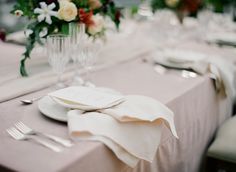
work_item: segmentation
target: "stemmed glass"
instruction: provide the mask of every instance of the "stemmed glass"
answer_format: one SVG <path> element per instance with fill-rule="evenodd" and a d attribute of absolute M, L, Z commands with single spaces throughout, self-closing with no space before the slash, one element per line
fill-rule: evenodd
<path fill-rule="evenodd" d="M 61 78 L 62 73 L 65 71 L 66 66 L 69 61 L 69 48 L 70 44 L 69 37 L 65 35 L 60 34 L 57 34 L 53 35 L 49 35 L 46 40 L 48 60 L 53 70 L 58 76 L 56 87 L 57 88 L 62 88 L 65 86 Z"/>
<path fill-rule="evenodd" d="M 140 5 L 138 10 L 138 14 L 145 19 L 152 20 L 153 18 L 153 12 L 152 12 L 150 4 L 151 4 L 151 0 L 144 0 Z"/>
<path fill-rule="evenodd" d="M 69 28 L 70 42 L 71 43 L 70 50 L 70 55 L 74 63 L 75 69 L 75 73 L 73 79 L 72 84 L 81 85 L 83 85 L 84 81 L 83 80 L 80 76 L 80 74 L 79 70 L 81 66 L 80 60 L 83 47 L 83 41 L 85 33 L 85 25 L 83 24 L 75 23 L 73 22 L 69 24 Z"/>
<path fill-rule="evenodd" d="M 84 85 L 88 87 L 95 87 L 95 86 L 91 81 L 90 83 L 89 75 L 91 71 L 92 71 L 95 64 L 97 60 L 97 57 L 102 45 L 101 46 L 101 42 L 97 41 L 93 41 L 93 43 L 91 40 L 87 40 L 85 44 L 84 42 L 83 48 L 81 54 L 80 62 L 83 66 L 86 72 L 85 77 L 86 81 L 85 81 Z"/>
<path fill-rule="evenodd" d="M 213 10 L 211 6 L 206 6 L 205 8 L 198 12 L 198 16 L 197 17 L 200 25 L 199 29 L 201 36 L 200 35 L 201 39 L 205 40 L 204 39 L 206 38 L 208 30 L 209 30 L 210 23 L 213 19 L 213 14 L 212 10 Z"/>

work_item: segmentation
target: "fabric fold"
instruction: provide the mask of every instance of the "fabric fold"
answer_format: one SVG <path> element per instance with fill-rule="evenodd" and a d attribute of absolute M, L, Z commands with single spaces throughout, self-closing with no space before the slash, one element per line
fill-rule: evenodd
<path fill-rule="evenodd" d="M 122 122 L 133 122 L 138 121 L 155 122 L 159 122 L 155 120 L 163 119 L 167 122 L 173 134 L 176 138 L 178 138 L 174 124 L 174 115 L 172 111 L 164 105 L 158 101 L 152 98 L 144 96 L 136 95 L 128 95 L 126 96 L 125 97 L 125 101 L 117 106 L 112 107 L 107 109 L 99 110 L 99 112 L 110 115 L 118 120 Z"/>
<path fill-rule="evenodd" d="M 133 168 L 138 164 L 139 160 L 138 158 L 134 156 L 127 152 L 127 151 L 107 137 L 95 135 L 89 134 L 90 135 L 79 134 L 84 132 L 72 132 L 71 135 L 72 139 L 76 141 L 99 141 L 103 143 L 110 149 L 112 150 L 117 157 L 119 159 Z M 86 131 L 85 132 L 86 134 Z"/>
<path fill-rule="evenodd" d="M 84 110 L 93 110 L 107 108 L 117 105 L 124 101 L 124 96 L 115 94 L 107 93 L 107 92 L 97 88 L 92 88 L 80 86 L 73 86 L 58 90 L 57 90 L 48 94 L 54 101 L 62 106 L 69 108 Z"/>
<path fill-rule="evenodd" d="M 130 161 L 132 162 L 133 156 L 139 159 L 142 159 L 147 161 L 152 162 L 160 142 L 161 134 L 161 125 L 155 123 L 141 122 L 129 123 L 131 122 L 122 123 L 116 120 L 112 117 L 108 115 L 95 112 L 93 112 L 83 115 L 77 115 L 76 110 L 68 112 L 68 124 L 69 130 L 71 135 L 80 138 L 80 134 L 84 140 L 83 134 L 89 132 L 94 136 L 103 136 L 99 140 L 101 141 L 113 150 L 118 155 L 117 157 L 127 164 L 131 166 Z M 108 144 L 104 138 L 109 138 L 109 142 Z M 111 142 L 117 143 L 111 146 L 110 143 Z M 96 137 L 92 138 L 96 141 Z M 127 156 L 127 153 L 131 155 Z M 124 151 L 121 150 L 124 149 Z"/>

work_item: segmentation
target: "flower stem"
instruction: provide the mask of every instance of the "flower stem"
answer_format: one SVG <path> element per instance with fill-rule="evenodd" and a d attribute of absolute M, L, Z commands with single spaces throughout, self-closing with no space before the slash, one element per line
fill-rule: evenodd
<path fill-rule="evenodd" d="M 25 56 L 20 62 L 20 72 L 21 76 L 26 77 L 28 76 L 28 74 L 25 68 L 25 62 L 27 58 Z"/>

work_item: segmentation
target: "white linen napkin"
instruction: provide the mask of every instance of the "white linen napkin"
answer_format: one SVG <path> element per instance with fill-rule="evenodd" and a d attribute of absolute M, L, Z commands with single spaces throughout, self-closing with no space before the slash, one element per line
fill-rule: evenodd
<path fill-rule="evenodd" d="M 98 110 L 102 113 L 110 115 L 118 120 L 118 121 L 123 122 L 136 122 L 140 121 L 153 122 L 158 119 L 164 119 L 169 126 L 174 136 L 178 138 L 175 128 L 174 121 L 174 115 L 172 111 L 164 105 L 158 101 L 152 98 L 144 96 L 136 95 L 129 95 L 125 96 L 125 101 L 119 105 L 106 109 Z"/>
<path fill-rule="evenodd" d="M 211 33 L 207 34 L 206 39 L 207 42 L 214 43 L 219 43 L 221 42 L 222 44 L 226 43 L 224 44 L 229 44 L 236 45 L 236 34 L 232 32 L 213 32 L 215 33 Z"/>
<path fill-rule="evenodd" d="M 54 101 L 63 106 L 69 108 L 84 110 L 93 110 L 107 108 L 114 106 L 124 101 L 124 96 L 115 94 L 108 93 L 103 91 L 101 91 L 95 88 L 84 87 L 80 86 L 71 86 L 73 87 L 69 87 L 62 89 L 58 90 L 48 94 Z"/>
<path fill-rule="evenodd" d="M 131 154 L 129 153 L 124 149 L 116 143 L 110 139 L 106 137 L 98 135 L 91 135 L 90 133 L 82 132 L 73 132 L 72 138 L 77 141 L 99 141 L 103 143 L 114 152 L 114 153 L 118 158 L 119 159 L 130 166 L 130 167 L 134 168 L 136 166 L 139 161 L 139 159 Z"/>
<path fill-rule="evenodd" d="M 75 110 L 68 112 L 68 122 L 69 132 L 74 139 L 91 140 L 97 140 L 102 142 L 108 146 L 117 156 L 122 161 L 132 167 L 137 165 L 139 158 L 151 162 L 152 162 L 160 142 L 161 132 L 161 125 L 164 121 L 172 132 L 175 137 L 178 137 L 176 131 L 174 123 L 174 115 L 172 111 L 159 102 L 151 98 L 142 96 L 133 95 L 125 96 L 125 101 L 117 106 L 104 110 L 100 110 L 100 112 L 93 112 L 80 115 L 80 113 Z"/>
<path fill-rule="evenodd" d="M 191 69 L 198 73 L 204 75 L 202 74 L 210 73 L 214 80 L 215 81 L 216 89 L 218 92 L 222 92 L 226 95 L 230 97 L 234 100 L 235 100 L 236 94 L 236 86 L 235 69 L 234 65 L 228 62 L 222 57 L 215 56 L 215 57 L 204 56 L 197 52 L 193 52 L 193 50 L 190 54 L 188 50 L 178 50 L 182 53 L 180 53 L 176 50 L 168 53 L 161 53 L 157 55 L 153 54 L 155 62 L 161 64 L 165 66 L 182 69 Z M 168 50 L 166 51 L 170 51 L 172 50 Z"/>
<path fill-rule="evenodd" d="M 236 101 L 236 70 L 234 65 L 230 63 L 223 59 L 223 57 L 213 57 L 215 58 L 211 58 L 207 59 L 210 65 L 210 72 L 214 74 L 219 82 L 219 83 L 217 84 L 221 86 L 219 91 L 222 91 L 234 101 Z M 215 67 L 215 71 L 214 69 Z"/>
<path fill-rule="evenodd" d="M 73 138 L 77 138 L 85 140 L 87 139 L 82 136 L 90 134 L 93 136 L 100 136 L 100 140 L 110 148 L 117 156 L 121 160 L 133 168 L 138 163 L 137 159 L 143 159 L 147 161 L 152 162 L 157 150 L 158 146 L 160 142 L 161 132 L 161 126 L 154 123 L 142 122 L 130 123 L 121 123 L 108 115 L 95 112 L 90 113 L 83 115 L 77 115 L 76 110 L 68 112 L 68 125 L 70 133 Z M 91 137 L 95 140 L 98 139 L 95 137 Z M 106 143 L 109 139 L 110 144 Z"/>
<path fill-rule="evenodd" d="M 207 72 L 208 70 L 208 63 L 204 60 L 208 57 L 204 54 L 191 51 L 182 50 L 176 49 L 165 49 L 162 51 L 157 51 L 152 54 L 153 57 L 155 62 L 163 65 L 169 67 L 181 69 L 191 69 L 200 74 L 203 74 Z"/>

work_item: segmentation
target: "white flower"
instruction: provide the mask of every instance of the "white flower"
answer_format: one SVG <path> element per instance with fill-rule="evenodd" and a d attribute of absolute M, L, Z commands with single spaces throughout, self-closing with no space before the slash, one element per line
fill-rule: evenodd
<path fill-rule="evenodd" d="M 45 20 L 46 23 L 51 24 L 52 22 L 51 16 L 57 17 L 57 12 L 52 10 L 56 7 L 55 3 L 50 3 L 52 4 L 48 5 L 44 2 L 40 2 L 40 7 L 42 8 L 38 8 L 34 9 L 34 13 L 36 14 L 40 14 L 38 16 L 38 21 L 40 22 L 44 20 Z"/>
<path fill-rule="evenodd" d="M 39 37 L 41 37 L 41 38 L 47 35 L 48 34 L 48 30 L 47 27 L 45 27 L 42 29 L 43 30 L 39 32 Z"/>
<path fill-rule="evenodd" d="M 94 35 L 100 32 L 104 29 L 104 25 L 105 25 L 104 19 L 101 15 L 97 14 L 93 16 L 92 17 L 93 24 L 91 24 L 88 28 L 88 32 L 92 35 Z"/>
<path fill-rule="evenodd" d="M 29 29 L 28 29 L 24 31 L 25 36 L 28 38 L 33 32 L 33 30 Z"/>
<path fill-rule="evenodd" d="M 18 10 L 14 11 L 14 14 L 18 17 L 22 16 L 23 15 L 23 11 L 21 10 Z"/>
<path fill-rule="evenodd" d="M 67 0 L 61 0 L 60 2 L 59 0 L 60 7 L 58 11 L 58 16 L 59 18 L 64 20 L 68 22 L 74 20 L 76 17 L 78 13 L 78 12 L 77 8 L 75 4 Z"/>
<path fill-rule="evenodd" d="M 166 5 L 172 8 L 177 6 L 177 5 L 179 2 L 179 0 L 165 0 Z"/>

